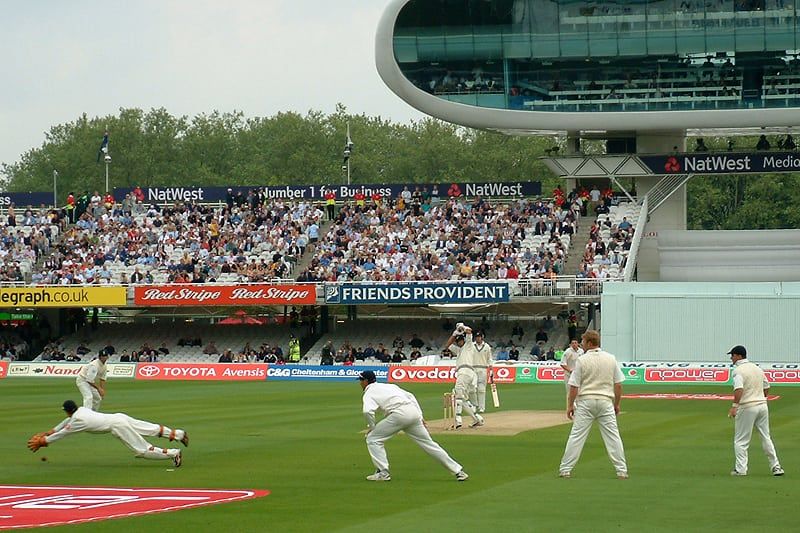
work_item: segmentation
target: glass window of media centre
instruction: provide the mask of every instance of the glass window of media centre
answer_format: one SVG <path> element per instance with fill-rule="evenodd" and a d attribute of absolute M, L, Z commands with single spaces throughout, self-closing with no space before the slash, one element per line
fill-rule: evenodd
<path fill-rule="evenodd" d="M 626 111 L 800 107 L 800 65 L 797 16 L 800 0 L 628 0 L 596 2 L 560 0 L 413 0 L 403 7 L 395 26 L 394 53 L 402 72 L 416 87 L 445 100 L 482 107 L 537 111 Z"/>

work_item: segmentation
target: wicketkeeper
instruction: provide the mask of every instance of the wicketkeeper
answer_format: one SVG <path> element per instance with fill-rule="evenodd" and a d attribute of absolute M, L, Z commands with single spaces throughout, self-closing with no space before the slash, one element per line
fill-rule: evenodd
<path fill-rule="evenodd" d="M 176 467 L 180 467 L 182 463 L 182 454 L 179 448 L 160 448 L 150 445 L 142 436 L 154 436 L 167 438 L 171 441 L 180 441 L 185 447 L 189 442 L 187 431 L 180 429 L 171 429 L 163 425 L 135 419 L 123 413 L 106 414 L 96 412 L 85 407 L 78 407 L 74 401 L 68 400 L 63 403 L 63 409 L 69 416 L 51 430 L 33 435 L 29 440 L 27 446 L 33 453 L 66 436 L 85 431 L 91 433 L 110 433 L 120 440 L 140 458 L 157 460 L 172 459 Z"/>

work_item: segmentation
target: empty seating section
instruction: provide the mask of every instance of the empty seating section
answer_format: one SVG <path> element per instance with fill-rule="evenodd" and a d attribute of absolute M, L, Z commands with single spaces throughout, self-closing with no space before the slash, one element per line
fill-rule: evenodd
<path fill-rule="evenodd" d="M 89 361 L 97 355 L 99 351 L 109 344 L 115 348 L 115 353 L 109 358 L 109 362 L 119 362 L 123 353 L 141 353 L 144 345 L 155 351 L 164 343 L 169 351 L 168 355 L 158 354 L 158 362 L 217 362 L 222 352 L 229 349 L 235 354 L 242 352 L 245 345 L 249 343 L 252 349 L 257 350 L 264 342 L 272 347 L 280 346 L 285 356 L 287 350 L 290 331 L 286 326 L 275 325 L 261 326 L 241 325 L 204 325 L 181 322 L 159 322 L 154 324 L 134 323 L 122 323 L 102 324 L 96 331 L 73 334 L 61 340 L 60 345 L 62 351 L 66 354 L 74 353 L 82 343 L 90 351 L 85 355 L 79 356 L 83 362 Z M 213 341 L 219 352 L 205 355 L 204 350 Z M 179 345 L 182 338 L 189 341 L 200 340 L 200 346 Z M 39 354 L 35 360 L 40 361 L 48 359 Z"/>

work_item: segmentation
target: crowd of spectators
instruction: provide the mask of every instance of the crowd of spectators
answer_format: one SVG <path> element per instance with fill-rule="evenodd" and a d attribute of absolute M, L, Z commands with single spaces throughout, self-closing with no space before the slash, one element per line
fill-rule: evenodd
<path fill-rule="evenodd" d="M 414 194 L 405 190 L 397 198 L 361 205 L 345 202 L 330 229 L 321 239 L 314 257 L 305 271 L 300 274 L 299 281 L 385 281 L 550 278 L 562 272 L 571 236 L 576 230 L 580 212 L 575 204 L 539 200 L 519 199 L 506 203 L 493 203 L 479 197 L 471 199 L 453 195 L 441 201 L 418 189 Z M 541 237 L 536 247 L 525 246 L 533 236 Z"/>
<path fill-rule="evenodd" d="M 75 209 L 75 225 L 69 228 L 31 277 L 34 284 L 87 284 L 167 282 L 182 283 L 200 283 L 219 280 L 256 282 L 288 277 L 293 265 L 304 251 L 322 216 L 322 211 L 308 202 L 289 202 L 268 199 L 264 190 L 253 190 L 247 195 L 231 195 L 225 206 L 217 207 L 186 202 L 167 207 L 143 204 L 132 192 L 121 202 L 110 204 L 100 199 L 91 199 L 83 212 Z"/>
<path fill-rule="evenodd" d="M 25 282 L 25 275 L 29 273 L 40 258 L 48 256 L 66 222 L 62 211 L 44 208 L 34 209 L 29 208 L 20 213 L 12 203 L 7 209 L 5 216 L 0 216 L 0 282 Z"/>

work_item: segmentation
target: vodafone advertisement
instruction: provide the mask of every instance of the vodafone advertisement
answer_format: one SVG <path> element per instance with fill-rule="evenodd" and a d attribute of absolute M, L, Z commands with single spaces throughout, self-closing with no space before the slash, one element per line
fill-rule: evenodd
<path fill-rule="evenodd" d="M 455 381 L 456 377 L 456 366 L 389 366 L 388 381 L 391 383 L 400 383 L 404 382 L 421 383 L 451 383 Z M 494 367 L 494 379 L 495 383 L 515 383 L 517 368 L 510 366 Z"/>
<path fill-rule="evenodd" d="M 316 286 L 312 284 L 252 285 L 229 285 L 182 284 L 178 285 L 150 286 L 134 286 L 134 303 L 138 306 L 216 306 L 299 305 L 316 303 Z"/>
<path fill-rule="evenodd" d="M 2 361 L 0 361 L 0 379 L 5 378 L 8 373 L 8 362 Z"/>
<path fill-rule="evenodd" d="M 257 381 L 266 380 L 268 364 L 234 363 L 139 363 L 136 368 L 136 380 L 168 380 L 173 381 L 182 380 L 205 381 Z"/>

